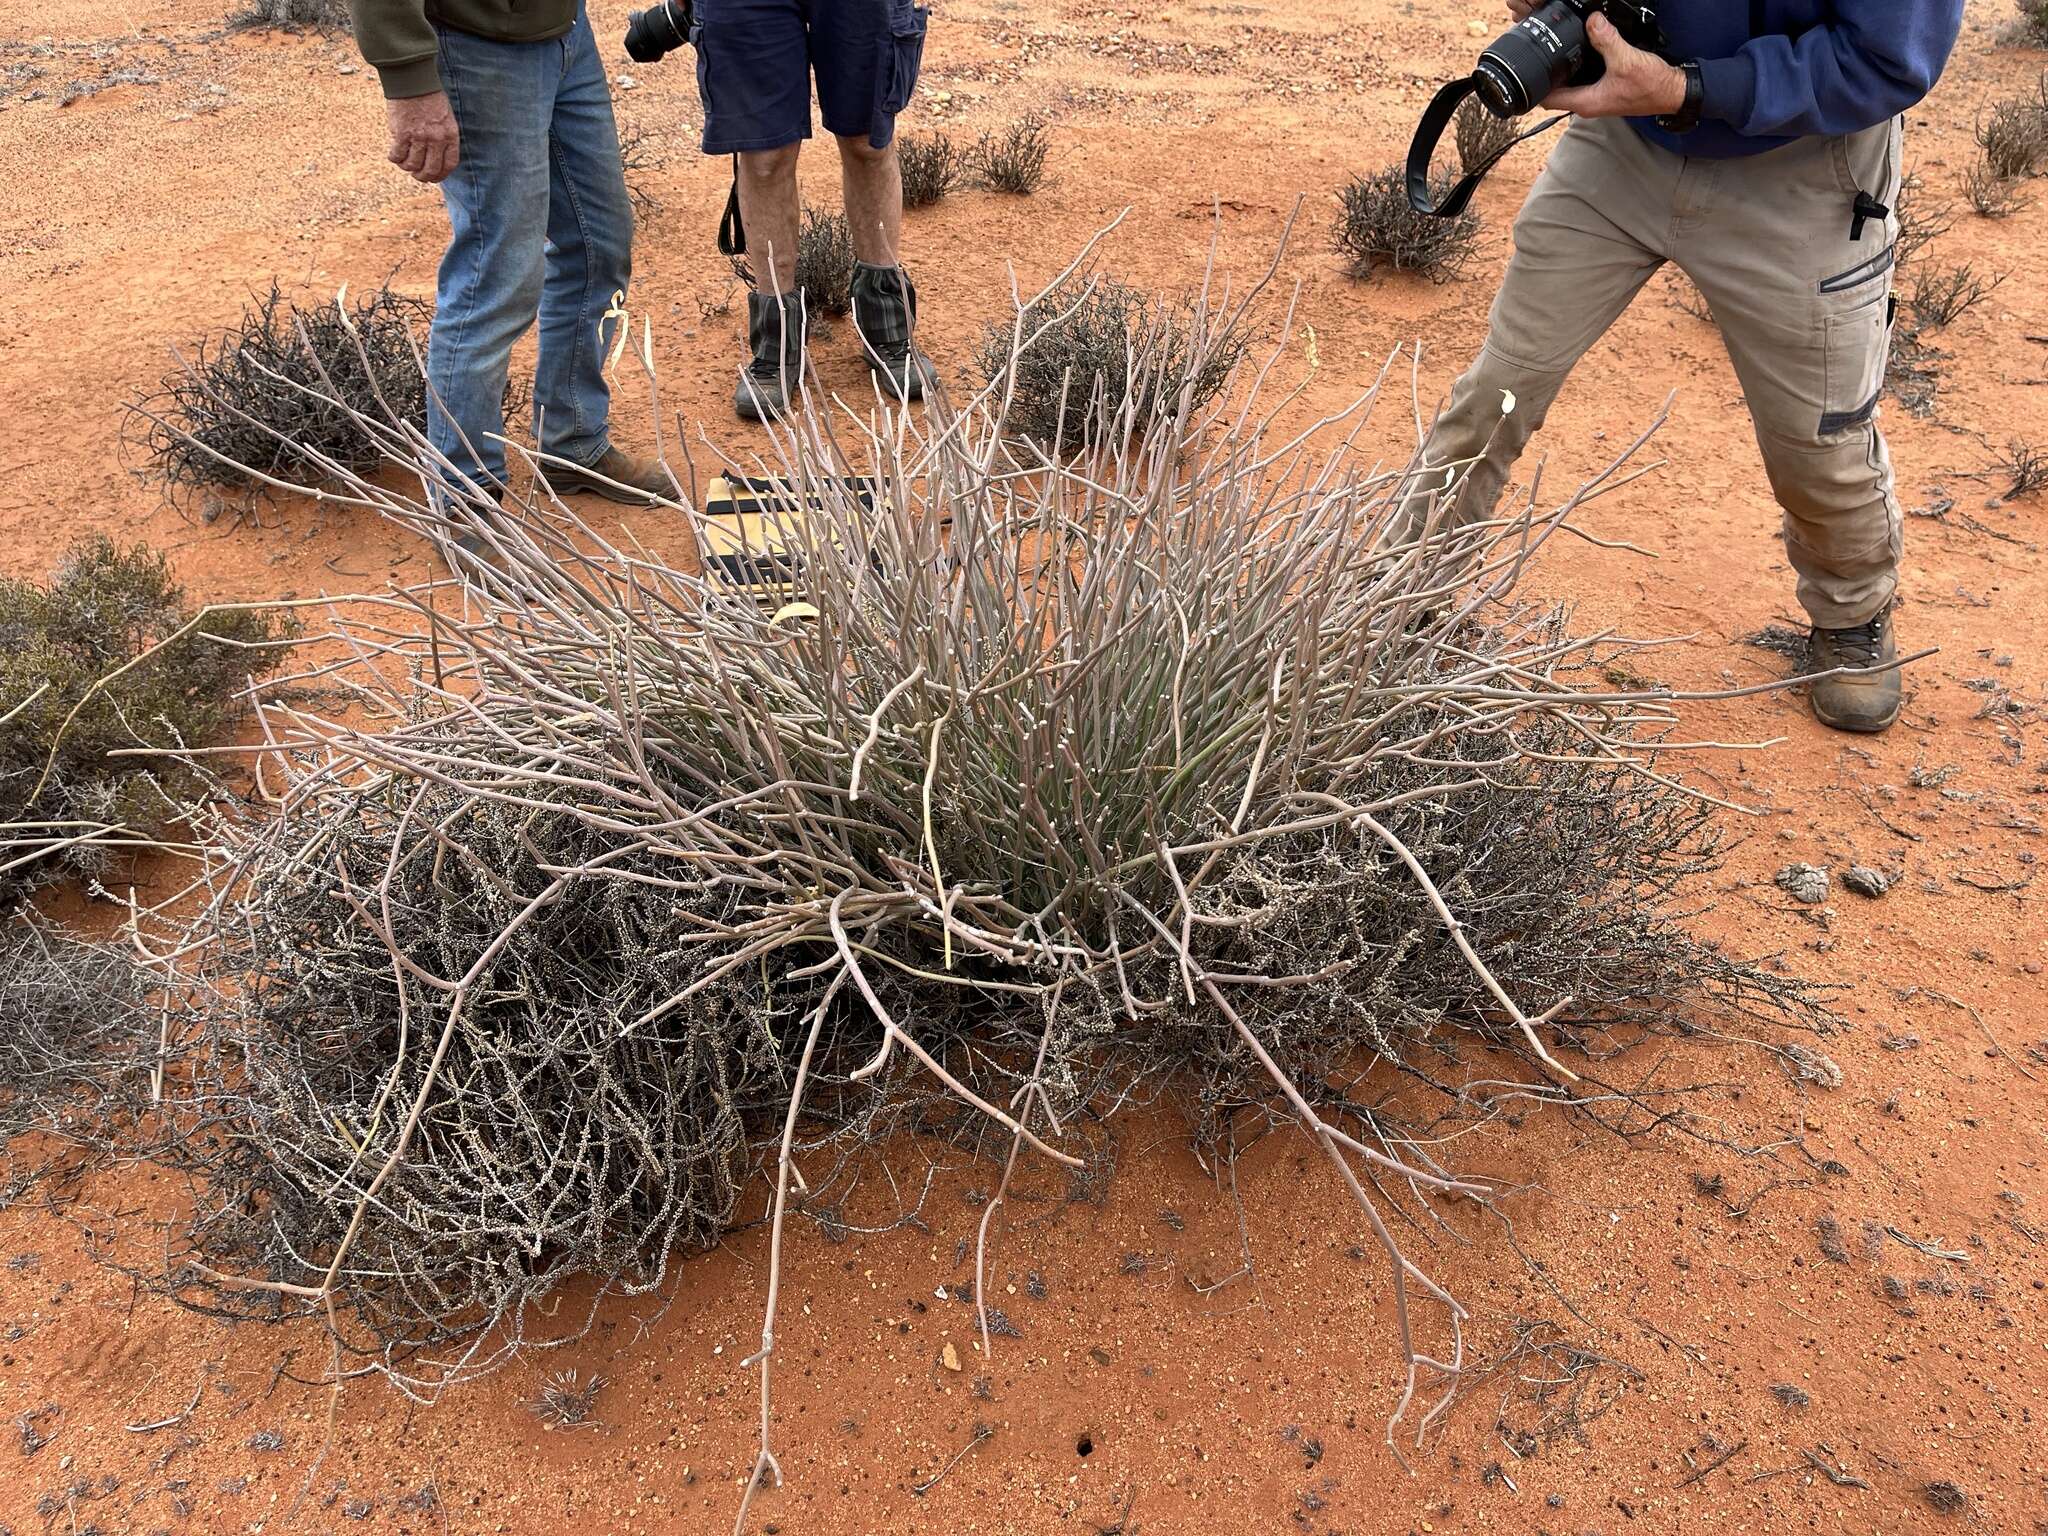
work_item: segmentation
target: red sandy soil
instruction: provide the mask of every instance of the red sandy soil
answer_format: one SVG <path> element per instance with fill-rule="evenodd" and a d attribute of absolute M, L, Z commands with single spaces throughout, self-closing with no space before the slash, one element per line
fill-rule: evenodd
<path fill-rule="evenodd" d="M 1405 1472 L 1381 1440 L 1398 1384 L 1386 1274 L 1330 1172 L 1297 1135 L 1270 1136 L 1239 1167 L 1256 1277 L 1199 1295 L 1239 1266 L 1236 1215 L 1168 1121 L 1128 1123 L 1105 1202 L 1029 1209 L 998 1245 L 992 1294 L 1024 1334 L 978 1357 L 970 1308 L 934 1292 L 965 1280 L 986 1166 L 943 1173 L 917 1230 L 835 1244 L 801 1228 L 785 1278 L 779 1440 L 788 1486 L 756 1501 L 753 1528 L 794 1532 L 1539 1532 L 2048 1530 L 2048 1179 L 2047 927 L 2039 917 L 2044 502 L 1999 503 L 1992 453 L 2017 436 L 2048 444 L 2048 201 L 1995 224 L 1963 211 L 1926 260 L 2011 274 L 1993 297 L 1936 339 L 1948 354 L 1931 416 L 1885 411 L 1910 517 L 1901 632 L 1941 654 L 1912 668 L 1906 719 L 1884 739 L 1854 742 L 1813 728 L 1794 695 L 1697 708 L 1699 735 L 1784 743 L 1701 765 L 1728 794 L 1764 810 L 1705 899 L 1707 932 L 1845 988 L 1837 1090 L 1795 1086 L 1753 1055 L 1682 1057 L 1669 1073 L 1751 1075 L 1747 1090 L 1703 1104 L 1729 1139 L 1778 1144 L 1773 1162 L 1673 1134 L 1626 1142 L 1554 1113 L 1478 1137 L 1463 1165 L 1532 1183 L 1509 1207 L 1525 1265 L 1495 1223 L 1423 1254 L 1474 1310 L 1476 1347 L 1497 1351 L 1522 1319 L 1616 1362 L 1585 1374 L 1584 1427 L 1511 1446 L 1551 1365 L 1527 1359 L 1472 1388 Z M 13 0 L 0 26 L 0 569 L 36 573 L 88 529 L 160 543 L 199 599 L 357 591 L 434 574 L 428 553 L 386 525 L 290 499 L 208 521 L 169 510 L 122 463 L 120 406 L 274 275 L 300 294 L 384 281 L 429 296 L 444 226 L 438 199 L 385 164 L 377 91 L 344 36 L 221 33 L 221 0 Z M 0 1438 L 0 1524 L 17 1531 L 693 1532 L 729 1529 L 752 1447 L 765 1236 L 756 1228 L 676 1270 L 667 1310 L 607 1303 L 591 1336 L 422 1407 L 358 1381 L 303 1503 L 327 1408 L 316 1336 L 210 1323 L 146 1297 L 87 1259 L 74 1227 L 20 1208 L 0 1215 L 0 1425 L 52 1403 L 40 1450 Z M 909 226 L 931 349 L 953 369 L 1008 300 L 1007 266 L 1042 279 L 1126 205 L 1108 267 L 1161 288 L 1198 281 L 1219 209 L 1222 262 L 1247 277 L 1263 267 L 1298 196 L 1303 219 L 1283 266 L 1323 360 L 1309 404 L 1330 406 L 1365 384 L 1394 346 L 1419 341 L 1425 411 L 1475 345 L 1538 150 L 1519 153 L 1484 192 L 1482 253 L 1463 281 L 1353 283 L 1326 246 L 1335 188 L 1398 157 L 1421 104 L 1500 20 L 1494 10 L 1351 0 L 1106 7 L 951 0 L 940 8 L 912 126 L 967 134 L 1035 109 L 1055 124 L 1054 181 L 1030 201 L 964 192 Z M 1718 337 L 1661 278 L 1580 370 L 1552 417 L 1546 485 L 1575 486 L 1677 397 L 1655 448 L 1668 465 L 1588 508 L 1587 526 L 1657 554 L 1559 546 L 1532 581 L 1579 604 L 1583 625 L 1689 638 L 1633 665 L 1682 688 L 1753 684 L 1785 669 L 1741 637 L 1795 615 L 1773 507 Z M 711 238 L 727 171 L 696 156 L 690 62 L 634 67 L 620 110 L 669 147 L 639 243 L 634 301 L 653 318 L 667 411 L 734 441 L 724 402 L 741 337 Z M 2010 7 L 1976 4 L 1951 75 L 1912 119 L 1908 153 L 1934 194 L 1954 197 L 1987 103 L 2033 89 L 2047 59 L 1996 44 Z M 1770 880 L 1791 859 L 1897 872 L 1891 895 L 1795 910 Z M 527 1410 L 547 1370 L 602 1374 L 594 1428 L 550 1432 Z M 86 1219 L 105 1223 L 162 1199 L 146 1175 L 94 1180 Z M 828 383 L 861 381 L 844 336 L 824 362 Z M 622 0 L 592 0 L 604 38 L 623 28 Z M 1816 1222 L 1838 1221 L 1847 1259 L 1824 1258 Z M 811 195 L 833 202 L 832 166 L 810 157 Z M 628 401 L 623 436 L 646 441 L 647 409 Z M 1930 1483 L 1960 1489 L 1962 1508 L 1939 1511 Z M 1402 456 L 1400 411 L 1376 424 Z"/>

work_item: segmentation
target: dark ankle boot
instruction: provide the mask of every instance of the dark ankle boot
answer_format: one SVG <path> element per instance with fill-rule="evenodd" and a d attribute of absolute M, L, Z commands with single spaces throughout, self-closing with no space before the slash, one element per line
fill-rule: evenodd
<path fill-rule="evenodd" d="M 1853 671 L 1812 683 L 1809 692 L 1811 708 L 1820 722 L 1837 730 L 1862 733 L 1882 732 L 1898 718 L 1902 705 L 1902 681 L 1897 666 L 1881 672 Z M 1897 660 L 1897 648 L 1889 612 L 1882 612 L 1861 624 L 1840 629 L 1812 628 L 1809 645 L 1808 670 L 1817 674 L 1842 668 L 1871 669 Z"/>
<path fill-rule="evenodd" d="M 800 392 L 805 363 L 805 309 L 802 289 L 779 297 L 754 291 L 748 298 L 750 362 L 741 375 L 735 393 L 735 409 L 741 419 L 758 423 L 786 415 Z"/>
<path fill-rule="evenodd" d="M 916 290 L 901 266 L 882 267 L 856 262 L 851 291 L 854 323 L 869 363 L 885 393 L 901 401 L 922 399 L 929 384 L 935 381 L 932 362 L 915 347 Z"/>

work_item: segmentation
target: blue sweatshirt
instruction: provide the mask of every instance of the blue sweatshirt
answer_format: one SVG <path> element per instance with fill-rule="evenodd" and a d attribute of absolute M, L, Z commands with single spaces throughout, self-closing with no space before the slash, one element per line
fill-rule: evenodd
<path fill-rule="evenodd" d="M 1672 61 L 1700 60 L 1704 89 L 1702 125 L 1688 135 L 1667 134 L 1648 119 L 1630 120 L 1645 138 L 1675 152 L 1703 158 L 1730 158 L 1763 152 L 1803 136 L 1833 136 L 1856 132 L 1887 121 L 1922 101 L 1938 79 L 1959 33 L 1965 0 L 1664 0 L 1658 10 Z"/>

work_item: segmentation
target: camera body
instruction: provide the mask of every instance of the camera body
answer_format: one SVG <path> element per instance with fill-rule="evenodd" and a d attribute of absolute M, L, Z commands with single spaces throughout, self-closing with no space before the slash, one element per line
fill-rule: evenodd
<path fill-rule="evenodd" d="M 1652 0 L 1548 0 L 1483 51 L 1474 73 L 1476 92 L 1486 109 L 1508 119 L 1530 112 L 1555 89 L 1594 84 L 1604 73 L 1604 59 L 1588 40 L 1586 26 L 1593 14 L 1603 12 L 1630 45 L 1661 55 L 1668 49 Z"/>
<path fill-rule="evenodd" d="M 630 12 L 625 40 L 626 52 L 636 63 L 649 64 L 656 62 L 688 41 L 692 18 L 690 0 L 659 0 L 648 9 Z"/>

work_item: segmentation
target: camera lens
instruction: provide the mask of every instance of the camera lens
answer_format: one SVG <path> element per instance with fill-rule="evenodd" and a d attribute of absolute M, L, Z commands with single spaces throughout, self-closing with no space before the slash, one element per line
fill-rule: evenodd
<path fill-rule="evenodd" d="M 1528 112 L 1571 77 L 1587 47 L 1584 18 L 1570 0 L 1552 0 L 1497 39 L 1480 57 L 1476 70 L 1481 101 L 1499 116 L 1510 117 Z"/>
<path fill-rule="evenodd" d="M 656 62 L 686 41 L 670 5 L 662 2 L 645 10 L 630 13 L 625 42 L 626 51 L 633 60 L 643 64 Z"/>

